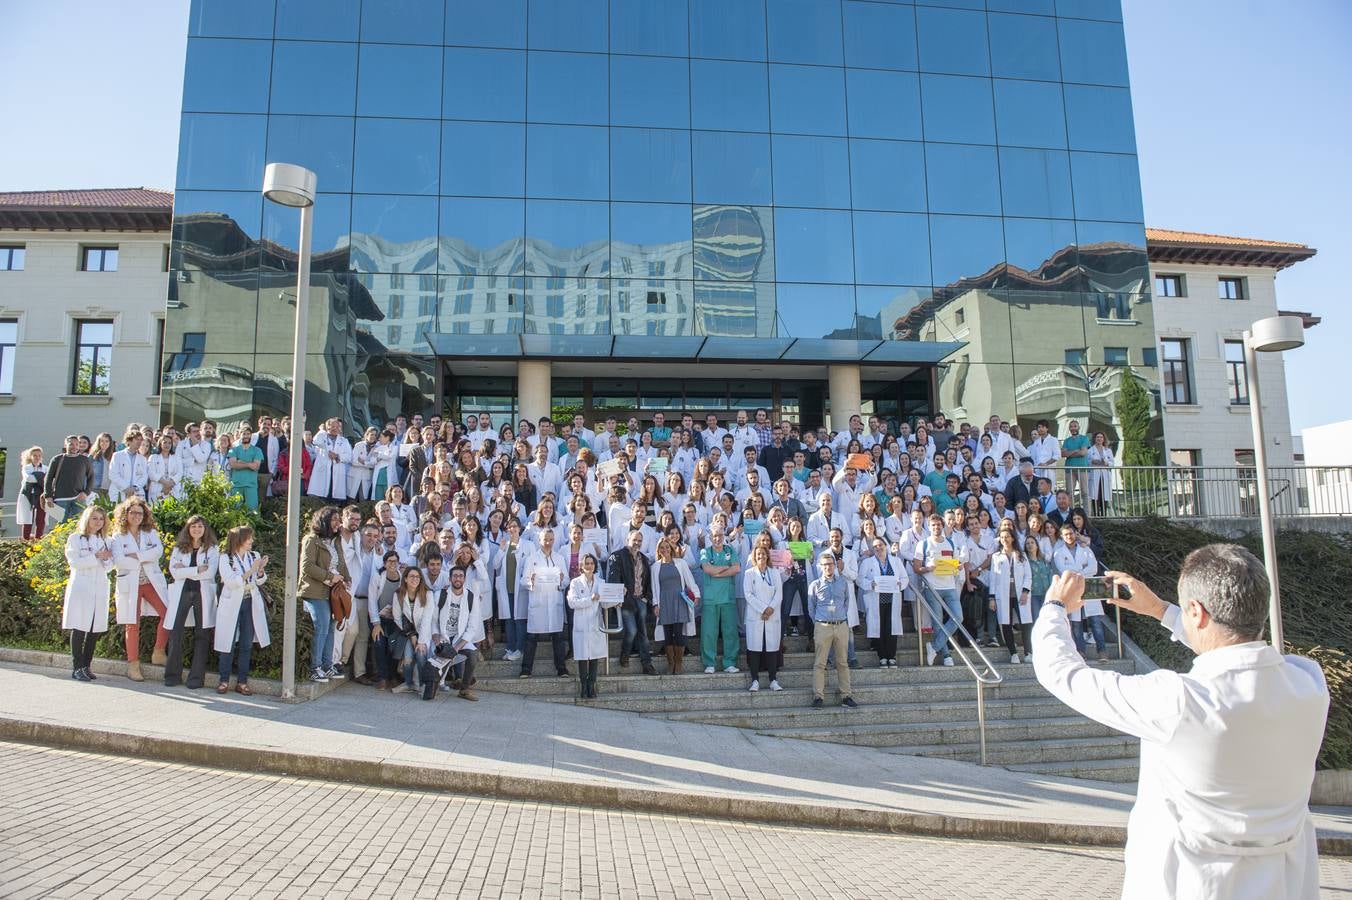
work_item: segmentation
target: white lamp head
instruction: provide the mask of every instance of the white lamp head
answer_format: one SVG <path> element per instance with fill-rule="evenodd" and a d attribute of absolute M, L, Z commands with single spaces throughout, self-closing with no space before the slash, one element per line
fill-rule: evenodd
<path fill-rule="evenodd" d="M 1300 317 L 1280 315 L 1263 319 L 1252 324 L 1250 331 L 1250 340 L 1255 350 L 1261 352 L 1278 352 L 1297 348 L 1303 345 L 1305 341 L 1303 333 L 1304 329 L 1303 321 Z"/>
<path fill-rule="evenodd" d="M 269 200 L 289 207 L 308 207 L 314 203 L 316 193 L 317 177 L 315 173 L 298 165 L 283 163 L 267 163 L 263 183 L 263 194 Z"/>

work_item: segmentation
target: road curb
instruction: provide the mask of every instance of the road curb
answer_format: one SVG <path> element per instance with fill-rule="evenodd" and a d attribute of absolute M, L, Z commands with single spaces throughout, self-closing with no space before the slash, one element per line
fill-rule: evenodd
<path fill-rule="evenodd" d="M 431 766 L 325 757 L 284 751 L 202 743 L 166 737 L 64 725 L 0 716 L 0 740 L 251 772 L 393 788 L 442 791 L 492 798 L 582 805 L 602 809 L 696 816 L 721 820 L 981 840 L 1119 847 L 1125 845 L 1126 827 L 1022 820 L 1002 820 L 930 813 L 909 813 L 863 806 L 836 807 L 823 804 L 672 791 L 458 770 Z M 1320 852 L 1342 856 L 1352 855 L 1352 839 L 1320 837 Z"/>

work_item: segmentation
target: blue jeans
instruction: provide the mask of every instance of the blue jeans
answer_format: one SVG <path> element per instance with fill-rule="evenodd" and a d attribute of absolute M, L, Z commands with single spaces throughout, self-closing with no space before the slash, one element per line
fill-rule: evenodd
<path fill-rule="evenodd" d="M 236 633 L 237 651 L 228 651 L 219 654 L 219 675 L 221 683 L 228 683 L 231 674 L 234 657 L 238 657 L 237 684 L 248 684 L 254 638 L 254 627 L 251 602 L 247 595 L 239 610 L 236 623 L 217 622 L 217 628 L 229 628 Z"/>
<path fill-rule="evenodd" d="M 1105 637 L 1104 616 L 1087 616 L 1083 616 L 1091 630 L 1097 651 L 1102 652 L 1106 648 Z M 1083 621 L 1079 622 L 1072 621 L 1071 624 L 1073 636 L 1077 650 L 1082 653 L 1086 650 L 1086 646 L 1083 635 Z"/>
<path fill-rule="evenodd" d="M 57 501 L 56 505 L 64 510 L 66 519 L 77 518 L 85 506 L 77 500 L 71 498 L 70 500 Z"/>
<path fill-rule="evenodd" d="M 623 633 L 621 648 L 621 654 L 637 653 L 643 666 L 650 665 L 651 654 L 647 631 L 647 621 L 649 610 L 648 601 L 640 599 L 636 601 L 627 601 L 621 610 Z"/>
<path fill-rule="evenodd" d="M 781 614 L 781 621 L 784 634 L 788 633 L 790 629 L 791 612 L 795 597 L 800 601 L 800 606 L 804 610 L 802 618 L 806 620 L 810 619 L 806 611 L 807 606 L 806 579 L 803 574 L 795 574 L 784 580 L 782 591 Z M 812 635 L 812 629 L 809 624 L 807 634 Z"/>
<path fill-rule="evenodd" d="M 926 584 L 924 588 L 924 597 L 933 622 L 934 634 L 931 642 L 934 650 L 942 656 L 947 656 L 945 647 L 950 636 L 955 632 L 962 621 L 962 609 L 958 590 L 954 588 L 946 589 L 938 589 Z M 946 607 L 949 616 L 943 615 Z"/>
<path fill-rule="evenodd" d="M 398 636 L 398 649 L 396 658 L 402 658 L 404 665 L 404 683 L 413 688 L 415 675 L 420 671 L 423 664 L 427 659 L 427 654 L 417 649 L 416 641 L 402 634 Z"/>
<path fill-rule="evenodd" d="M 316 599 L 304 598 L 305 606 L 314 624 L 314 638 L 312 642 L 311 662 L 313 668 L 329 669 L 333 664 L 333 652 L 334 632 L 330 605 L 327 599 Z"/>

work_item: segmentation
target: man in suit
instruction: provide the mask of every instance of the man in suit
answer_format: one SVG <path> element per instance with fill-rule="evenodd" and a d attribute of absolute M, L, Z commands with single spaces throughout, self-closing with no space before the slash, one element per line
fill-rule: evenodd
<path fill-rule="evenodd" d="M 652 664 L 647 631 L 647 621 L 653 600 L 652 561 L 642 551 L 644 536 L 640 529 L 629 531 L 624 547 L 610 555 L 607 566 L 607 582 L 625 585 L 624 598 L 621 613 L 624 631 L 621 647 L 620 667 L 626 668 L 632 651 L 638 652 L 644 675 L 658 675 Z"/>
<path fill-rule="evenodd" d="M 1011 507 L 1020 502 L 1027 503 L 1032 497 L 1036 496 L 1037 489 L 1033 471 L 1033 460 L 1029 457 L 1025 457 L 1021 460 L 1018 474 L 1009 480 L 1005 488 L 1006 500 Z"/>

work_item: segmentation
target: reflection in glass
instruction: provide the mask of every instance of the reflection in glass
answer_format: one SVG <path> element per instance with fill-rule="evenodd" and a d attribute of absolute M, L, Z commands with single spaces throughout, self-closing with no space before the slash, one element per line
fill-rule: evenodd
<path fill-rule="evenodd" d="M 253 355 L 251 351 L 239 354 L 214 352 L 194 355 L 193 363 L 162 372 L 160 399 L 162 420 L 182 426 L 207 419 L 226 425 L 253 420 Z M 180 363 L 183 359 L 166 356 L 166 366 Z"/>
<path fill-rule="evenodd" d="M 1061 18 L 1057 20 L 1063 79 L 1069 83 L 1097 84 L 1128 87 L 1128 68 L 1123 27 L 1119 24 Z"/>
<path fill-rule="evenodd" d="M 437 118 L 441 107 L 442 55 L 440 48 L 394 45 L 362 44 L 360 50 L 357 113 L 362 116 L 381 116 Z"/>
<path fill-rule="evenodd" d="M 611 333 L 618 335 L 685 336 L 694 334 L 695 313 L 692 282 L 664 280 L 653 278 L 634 277 L 612 279 L 610 287 Z"/>
<path fill-rule="evenodd" d="M 1012 341 L 1017 351 L 1014 360 L 1021 363 L 1042 363 L 1059 366 L 1064 363 L 1066 350 L 1086 347 L 1083 315 L 1084 297 L 1080 292 L 1051 290 L 1031 291 L 1012 290 L 1003 293 L 1009 310 Z"/>
<path fill-rule="evenodd" d="M 171 273 L 168 298 L 170 314 L 166 319 L 164 346 L 166 352 L 180 352 L 180 347 L 191 346 L 198 340 L 194 335 L 206 335 L 201 344 L 212 352 L 246 353 L 254 352 L 259 280 L 257 269 L 242 269 L 237 271 L 214 272 L 198 270 L 182 270 Z M 177 360 L 176 370 L 195 368 L 202 363 L 199 356 Z"/>
<path fill-rule="evenodd" d="M 530 196 L 605 200 L 609 194 L 609 171 L 608 131 L 604 128 L 577 126 L 529 125 L 528 129 L 526 181 Z"/>
<path fill-rule="evenodd" d="M 436 194 L 438 189 L 439 165 L 440 123 L 434 121 L 357 118 L 354 163 L 354 191 L 366 193 Z"/>
<path fill-rule="evenodd" d="M 916 13 L 920 67 L 923 71 L 970 75 L 989 75 L 990 66 L 985 13 L 978 11 L 931 8 L 917 8 Z"/>
<path fill-rule="evenodd" d="M 850 176 L 847 140 L 839 138 L 814 137 L 791 135 L 775 135 L 773 139 L 774 180 L 776 204 L 782 206 L 848 208 L 850 196 Z"/>
<path fill-rule="evenodd" d="M 774 280 L 774 253 L 773 222 L 771 210 L 765 207 L 712 205 L 694 207 L 693 228 L 694 250 L 694 277 L 701 280 L 748 282 Z"/>
<path fill-rule="evenodd" d="M 192 4 L 188 27 L 188 35 L 193 36 L 268 38 L 273 37 L 274 0 L 199 0 Z"/>
<path fill-rule="evenodd" d="M 936 336 L 932 331 L 919 326 L 928 309 L 925 305 L 932 294 L 928 287 L 917 287 L 860 285 L 856 287 L 856 315 L 860 339 L 897 340 L 952 340 L 948 335 Z"/>
<path fill-rule="evenodd" d="M 524 325 L 524 334 L 565 335 L 607 335 L 611 333 L 610 320 L 610 281 L 602 278 L 556 276 L 525 278 L 526 290 Z"/>
<path fill-rule="evenodd" d="M 1115 221 L 1142 222 L 1143 216 L 1137 158 L 1133 155 L 1125 155 L 1071 152 L 1072 180 L 1077 218 Z"/>
<path fill-rule="evenodd" d="M 1065 119 L 1061 84 L 1010 80 L 996 78 L 993 82 L 1000 143 L 1005 146 L 1040 147 L 1062 149 L 1066 147 Z"/>
<path fill-rule="evenodd" d="M 1021 149 L 1002 147 L 999 152 L 1004 214 L 1014 216 L 1073 217 L 1069 156 L 1063 151 Z"/>
<path fill-rule="evenodd" d="M 271 42 L 189 37 L 183 94 L 183 111 L 263 113 L 268 112 L 268 77 Z"/>
<path fill-rule="evenodd" d="M 268 118 L 267 149 L 267 161 L 284 161 L 298 164 L 315 172 L 319 191 L 350 191 L 352 186 L 352 156 L 354 120 L 348 117 L 274 115 Z"/>
<path fill-rule="evenodd" d="M 523 121 L 525 117 L 526 77 L 526 55 L 523 51 L 448 47 L 444 55 L 442 103 L 443 116 L 447 118 L 495 121 Z"/>
<path fill-rule="evenodd" d="M 840 12 L 838 3 L 824 3 L 817 0 L 766 0 L 770 61 L 828 66 L 842 66 L 842 45 Z"/>
<path fill-rule="evenodd" d="M 776 277 L 781 281 L 790 281 L 847 284 L 853 282 L 853 250 L 849 211 L 778 208 L 775 213 L 776 259 Z"/>
<path fill-rule="evenodd" d="M 493 335 L 518 334 L 523 331 L 525 280 L 519 277 L 455 275 L 441 277 L 440 282 L 440 301 L 436 331 L 445 334 L 480 334 Z"/>
<path fill-rule="evenodd" d="M 610 195 L 614 200 L 690 201 L 691 180 L 690 169 L 690 139 L 687 131 L 631 128 L 612 128 L 610 132 L 611 152 Z"/>
<path fill-rule="evenodd" d="M 845 65 L 853 67 L 912 70 L 917 69 L 914 11 L 909 7 L 846 0 L 843 4 Z"/>
<path fill-rule="evenodd" d="M 352 202 L 351 264 L 353 269 L 362 272 L 386 272 L 431 273 L 437 270 L 437 236 L 438 206 L 436 197 L 354 195 Z"/>
<path fill-rule="evenodd" d="M 373 309 L 366 310 L 356 307 L 358 319 L 371 321 L 370 325 L 357 327 L 358 332 L 365 331 L 381 343 L 384 348 L 418 352 L 426 352 L 425 334 L 436 330 L 438 318 L 438 296 L 439 278 L 434 274 L 397 274 L 367 274 L 358 276 L 360 284 L 369 295 Z"/>
<path fill-rule="evenodd" d="M 583 202 L 528 200 L 526 206 L 526 255 L 525 270 L 527 274 L 561 276 L 576 279 L 599 279 L 608 277 L 610 268 L 609 230 L 610 218 L 608 204 L 601 202 Z"/>
<path fill-rule="evenodd" d="M 295 39 L 333 41 L 356 41 L 358 37 L 358 16 L 359 0 L 276 0 L 276 37 L 280 39 Z"/>
<path fill-rule="evenodd" d="M 504 275 L 521 274 L 524 270 L 524 254 L 523 231 L 525 224 L 524 200 L 469 198 L 442 198 L 440 213 L 440 271 L 468 275 Z"/>
<path fill-rule="evenodd" d="M 1122 22 L 1121 0 L 1055 0 L 1055 11 L 1058 16 L 1085 19 L 1094 19 L 1115 22 Z"/>
<path fill-rule="evenodd" d="M 846 133 L 843 69 L 814 66 L 772 65 L 770 69 L 770 105 L 773 130 L 779 133 L 842 135 Z"/>
<path fill-rule="evenodd" d="M 1002 226 L 1000 218 L 969 216 L 931 215 L 930 221 L 933 280 L 934 285 L 951 286 L 963 279 L 980 278 L 1004 263 L 1004 252 Z"/>
<path fill-rule="evenodd" d="M 1082 282 L 1077 249 L 1075 225 L 1073 221 L 1050 219 L 1025 219 L 1006 217 L 1004 221 L 1006 255 L 1011 270 L 1008 274 L 1009 284 L 1014 287 L 1024 284 L 1033 287 L 1070 291 L 1081 290 Z"/>
<path fill-rule="evenodd" d="M 690 61 L 691 114 L 695 128 L 740 131 L 769 131 L 768 76 L 766 65 L 759 63 L 695 59 Z"/>
<path fill-rule="evenodd" d="M 443 125 L 441 192 L 449 194 L 520 197 L 525 195 L 525 126 L 517 124 L 475 123 L 448 122 Z"/>
<path fill-rule="evenodd" d="M 381 42 L 397 44 L 440 44 L 443 30 L 443 2 L 430 3 L 425 0 L 382 0 L 378 3 L 367 2 L 362 5 L 361 40 L 365 42 Z"/>
<path fill-rule="evenodd" d="M 551 123 L 605 125 L 608 120 L 608 94 L 609 74 L 606 56 L 601 54 L 544 52 L 531 51 L 528 60 L 527 114 L 530 121 Z"/>
<path fill-rule="evenodd" d="M 1069 140 L 1071 149 L 1131 153 L 1136 151 L 1131 100 L 1129 88 L 1120 88 L 1067 84 L 1064 89 Z"/>
<path fill-rule="evenodd" d="M 778 337 L 843 340 L 855 340 L 857 332 L 855 322 L 854 289 L 851 285 L 793 284 L 781 281 L 776 285 Z"/>
<path fill-rule="evenodd" d="M 945 141 L 978 144 L 993 144 L 995 140 L 993 111 L 990 79 L 943 75 L 921 75 L 925 139 L 931 141 Z"/>
<path fill-rule="evenodd" d="M 526 0 L 446 0 L 445 44 L 510 48 L 524 48 L 526 44 Z"/>
<path fill-rule="evenodd" d="M 924 145 L 917 142 L 883 141 L 850 139 L 850 174 L 853 208 L 867 210 L 926 211 L 926 202 Z"/>
<path fill-rule="evenodd" d="M 659 4 L 647 0 L 610 0 L 610 47 L 613 52 L 625 54 L 646 54 L 685 57 L 688 52 L 688 13 L 686 0 L 663 0 Z"/>
<path fill-rule="evenodd" d="M 1139 224 L 1125 224 L 1082 221 L 1076 223 L 1081 265 L 1087 278 L 1086 290 L 1135 293 L 1149 293 L 1146 246 L 1143 226 Z"/>
<path fill-rule="evenodd" d="M 690 97 L 689 92 L 690 62 L 686 59 L 616 55 L 611 57 L 611 101 L 610 121 L 611 125 L 643 126 L 665 128 L 688 128 L 690 123 Z"/>
<path fill-rule="evenodd" d="M 919 78 L 916 74 L 865 70 L 847 70 L 849 127 L 851 136 L 919 140 L 922 135 L 920 105 Z"/>
<path fill-rule="evenodd" d="M 607 0 L 529 0 L 528 33 L 531 47 L 537 49 L 606 52 Z"/>
<path fill-rule="evenodd" d="M 348 245 L 351 222 L 351 195 L 319 193 L 313 206 L 312 271 L 347 271 L 349 267 Z M 272 203 L 265 203 L 263 209 L 263 233 L 265 240 L 264 252 L 261 263 L 264 268 L 295 272 L 298 258 L 299 213 L 297 209 Z"/>
<path fill-rule="evenodd" d="M 755 60 L 766 60 L 766 31 L 763 0 L 690 0 L 690 27 L 691 55 L 696 57 Z"/>
<path fill-rule="evenodd" d="M 771 201 L 770 137 L 764 134 L 695 131 L 692 135 L 694 201 L 698 202 L 741 203 L 768 205 Z"/>
<path fill-rule="evenodd" d="M 264 142 L 267 125 L 266 116 L 236 115 L 185 114 L 182 118 L 178 164 L 179 188 L 211 190 L 260 190 L 264 163 Z"/>
<path fill-rule="evenodd" d="M 262 197 L 258 192 L 204 192 L 180 190 L 175 193 L 174 204 L 172 267 L 176 269 L 218 271 L 254 270 L 258 264 L 258 249 L 256 241 L 260 233 Z"/>
<path fill-rule="evenodd" d="M 611 207 L 611 275 L 616 278 L 690 279 L 692 275 L 692 232 L 691 207 L 683 204 L 613 203 Z"/>
<path fill-rule="evenodd" d="M 930 210 L 934 212 L 998 215 L 1001 211 L 1000 196 L 1000 174 L 994 147 L 965 146 L 930 143 L 926 149 L 926 167 Z"/>
<path fill-rule="evenodd" d="M 280 40 L 275 42 L 271 67 L 271 93 L 269 112 L 329 115 L 353 115 L 355 111 L 357 48 L 355 44 Z"/>
<path fill-rule="evenodd" d="M 1060 76 L 1055 19 L 1028 15 L 1004 15 L 992 13 L 988 18 L 993 75 L 998 77 L 1058 81 Z"/>
<path fill-rule="evenodd" d="M 694 282 L 695 308 L 695 334 L 720 337 L 772 337 L 775 311 L 775 285 L 771 283 Z"/>
<path fill-rule="evenodd" d="M 855 266 L 855 281 L 869 284 L 930 283 L 930 251 L 927 216 L 919 214 L 884 213 L 856 211 L 853 215 Z"/>

